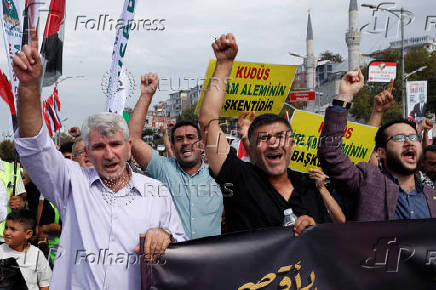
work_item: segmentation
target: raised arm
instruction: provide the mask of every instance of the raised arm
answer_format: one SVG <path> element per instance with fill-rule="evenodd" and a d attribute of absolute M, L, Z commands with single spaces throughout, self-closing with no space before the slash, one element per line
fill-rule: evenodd
<path fill-rule="evenodd" d="M 162 137 L 164 145 L 166 149 L 167 157 L 171 157 L 174 158 L 175 156 L 175 155 L 171 147 L 171 145 L 170 140 L 168 135 L 166 126 L 162 126 L 161 125 L 160 130 L 162 134 Z"/>
<path fill-rule="evenodd" d="M 13 59 L 13 68 L 16 75 L 20 82 L 19 88 L 18 109 L 18 118 L 19 134 L 21 138 L 35 137 L 38 134 L 42 126 L 42 116 L 40 96 L 40 81 L 42 73 L 42 64 L 38 49 L 38 39 L 36 30 L 34 27 L 31 31 L 31 46 L 24 45 L 21 52 L 20 50 Z"/>
<path fill-rule="evenodd" d="M 428 132 L 433 129 L 433 122 L 432 120 L 428 118 L 424 118 L 424 119 L 419 126 L 418 131 L 419 134 L 422 134 L 422 148 L 424 148 L 428 146 Z"/>
<path fill-rule="evenodd" d="M 374 102 L 373 109 L 368 125 L 375 127 L 380 127 L 382 122 L 383 117 L 386 111 L 388 111 L 394 102 L 393 95 L 392 96 L 393 83 L 393 79 L 389 84 L 388 89 L 382 92 L 374 97 Z"/>
<path fill-rule="evenodd" d="M 139 99 L 135 106 L 134 110 L 130 118 L 129 125 L 129 131 L 130 137 L 132 141 L 132 153 L 135 159 L 141 167 L 142 169 L 146 169 L 151 159 L 152 155 L 152 147 L 142 140 L 142 132 L 148 109 L 158 85 L 158 78 L 157 74 L 149 73 L 142 76 L 141 79 L 141 94 Z"/>
<path fill-rule="evenodd" d="M 346 187 L 348 191 L 356 192 L 362 179 L 362 173 L 350 160 L 341 149 L 343 133 L 346 127 L 347 122 L 348 110 L 337 105 L 331 106 L 326 110 L 324 121 L 324 125 L 322 130 L 318 152 L 318 156 L 323 170 L 329 177 L 337 183 Z M 341 81 L 340 88 L 340 93 L 336 99 L 346 103 L 351 103 L 355 94 L 363 87 L 364 77 L 360 71 L 356 71 L 348 72 Z"/>
<path fill-rule="evenodd" d="M 41 59 L 38 52 L 38 42 L 36 29 L 32 28 L 31 33 L 32 43 L 31 47 L 27 45 L 23 46 L 23 51 L 18 53 L 13 59 L 14 72 L 20 81 L 19 89 L 18 108 L 18 121 L 19 129 L 15 136 L 15 144 L 23 165 L 29 175 L 40 191 L 45 193 L 47 199 L 53 202 L 58 209 L 62 210 L 64 207 L 64 203 L 70 193 L 70 184 L 71 178 L 67 160 L 62 155 L 55 147 L 52 141 L 47 134 L 47 130 L 43 128 L 40 95 L 40 81 L 42 73 L 42 68 Z"/>
<path fill-rule="evenodd" d="M 212 45 L 216 58 L 216 65 L 214 73 L 211 79 L 202 103 L 200 111 L 199 122 L 203 137 L 206 143 L 206 152 L 210 168 L 215 175 L 218 175 L 230 149 L 224 134 L 219 126 L 219 121 L 218 121 L 224 100 L 227 83 L 227 81 L 232 69 L 233 61 L 237 54 L 238 48 L 236 41 L 233 35 L 230 33 L 219 37 Z"/>
<path fill-rule="evenodd" d="M 325 184 L 326 175 L 321 171 L 317 169 L 310 169 L 309 176 L 311 179 L 315 180 L 316 186 L 322 197 L 325 205 L 328 210 L 333 222 L 336 223 L 346 223 L 346 218 L 341 208 L 337 202 L 326 187 Z"/>
<path fill-rule="evenodd" d="M 255 112 L 252 112 L 251 115 L 250 114 L 250 112 L 244 112 L 239 118 L 237 124 L 237 131 L 238 137 L 241 141 L 243 145 L 246 152 L 250 152 L 250 142 L 248 136 L 248 131 L 251 124 L 254 121 L 255 117 Z M 250 115 L 249 119 L 246 118 Z"/>

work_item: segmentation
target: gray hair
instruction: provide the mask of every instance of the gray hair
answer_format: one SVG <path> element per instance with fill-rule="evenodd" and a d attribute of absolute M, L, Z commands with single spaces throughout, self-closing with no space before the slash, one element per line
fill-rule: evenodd
<path fill-rule="evenodd" d="M 79 142 L 84 141 L 84 139 L 82 135 L 81 135 L 77 137 L 74 142 L 72 148 L 73 152 L 74 152 L 76 147 Z"/>
<path fill-rule="evenodd" d="M 81 132 L 81 136 L 83 136 L 83 141 L 85 142 L 85 146 L 89 149 L 89 135 L 92 130 L 97 130 L 102 136 L 107 137 L 112 136 L 116 134 L 121 130 L 124 139 L 127 143 L 129 140 L 129 130 L 126 121 L 119 115 L 115 113 L 107 112 L 101 112 L 92 115 L 87 118 L 84 122 L 82 126 Z"/>

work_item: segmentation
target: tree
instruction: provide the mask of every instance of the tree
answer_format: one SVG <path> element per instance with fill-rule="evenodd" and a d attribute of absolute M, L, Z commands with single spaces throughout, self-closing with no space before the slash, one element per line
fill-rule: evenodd
<path fill-rule="evenodd" d="M 416 49 L 411 51 L 405 55 L 405 72 L 411 72 L 427 64 L 428 68 L 411 76 L 408 81 L 418 80 L 428 80 L 428 103 L 427 107 L 429 111 L 434 113 L 436 109 L 436 52 L 430 53 L 425 49 Z M 376 56 L 376 60 L 397 61 L 397 77 L 394 83 L 393 93 L 395 102 L 392 108 L 384 115 L 383 123 L 402 117 L 402 101 L 401 78 L 401 54 L 400 50 L 388 49 Z M 374 96 L 387 88 L 388 84 L 382 83 L 367 83 L 364 88 L 360 91 L 354 99 L 351 113 L 358 119 L 368 121 L 372 111 L 373 102 Z M 361 70 L 367 80 L 368 78 L 368 68 L 366 67 Z"/>
<path fill-rule="evenodd" d="M 329 51 L 330 50 L 325 50 L 327 51 L 322 52 L 320 56 L 320 60 L 328 60 L 339 63 L 343 62 L 343 58 L 342 57 L 339 53 L 335 54 Z"/>
<path fill-rule="evenodd" d="M 189 120 L 195 122 L 193 123 L 198 123 L 198 116 L 195 112 L 197 105 L 198 102 L 196 102 L 188 108 L 183 111 L 182 111 L 181 115 L 177 118 L 177 122 L 181 121 L 182 120 Z"/>

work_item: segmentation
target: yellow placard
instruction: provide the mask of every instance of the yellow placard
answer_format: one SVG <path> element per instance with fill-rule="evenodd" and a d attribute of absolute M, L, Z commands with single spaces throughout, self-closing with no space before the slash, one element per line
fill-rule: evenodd
<path fill-rule="evenodd" d="M 307 172 L 312 168 L 316 168 L 320 169 L 320 164 L 317 155 L 319 139 L 324 122 L 324 116 L 304 111 L 296 110 L 293 115 L 291 120 L 291 124 L 294 134 L 295 145 L 294 150 L 289 167 L 294 170 L 302 172 Z M 373 149 L 375 145 L 375 136 L 377 128 L 353 122 L 347 122 L 343 137 L 342 151 L 349 157 L 352 162 L 356 164 L 360 162 L 368 162 Z"/>
<path fill-rule="evenodd" d="M 267 113 L 278 114 L 282 107 L 288 94 L 294 78 L 296 70 L 298 66 L 292 65 L 276 65 L 235 61 L 228 81 L 224 104 L 221 112 L 221 116 L 228 117 L 239 117 L 244 111 L 255 111 L 257 116 Z M 214 72 L 216 64 L 216 60 L 210 60 L 203 88 L 196 111 L 198 115 L 204 96 L 205 92 L 209 86 L 210 80 Z"/>

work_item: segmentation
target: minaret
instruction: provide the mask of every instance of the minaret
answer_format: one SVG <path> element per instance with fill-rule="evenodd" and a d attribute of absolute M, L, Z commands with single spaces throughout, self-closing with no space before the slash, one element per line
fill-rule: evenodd
<path fill-rule="evenodd" d="M 314 89 L 315 87 L 316 73 L 315 74 L 316 64 L 316 60 L 314 54 L 314 47 L 313 32 L 311 20 L 310 11 L 309 12 L 308 17 L 307 30 L 306 49 L 307 49 L 306 53 L 307 57 L 305 62 L 306 76 L 306 87 L 309 89 Z"/>
<path fill-rule="evenodd" d="M 357 0 L 356 0 L 350 0 L 349 11 L 349 29 L 346 35 L 346 41 L 348 49 L 348 70 L 355 70 L 359 67 L 360 63 L 360 48 L 361 34 L 359 30 L 358 6 Z"/>
<path fill-rule="evenodd" d="M 310 12 L 309 10 L 308 17 L 307 29 L 306 50 L 305 68 L 306 72 L 306 85 L 307 89 L 311 90 L 315 89 L 316 75 L 316 64 L 317 66 L 316 59 L 314 53 L 314 47 L 313 32 L 311 20 Z M 311 111 L 315 111 L 315 101 L 309 101 L 307 104 L 307 110 Z"/>

